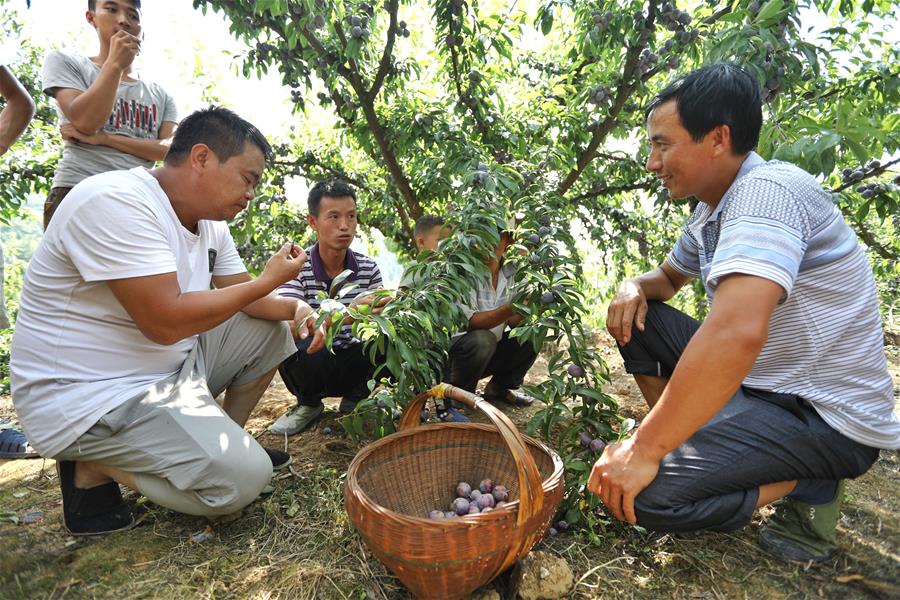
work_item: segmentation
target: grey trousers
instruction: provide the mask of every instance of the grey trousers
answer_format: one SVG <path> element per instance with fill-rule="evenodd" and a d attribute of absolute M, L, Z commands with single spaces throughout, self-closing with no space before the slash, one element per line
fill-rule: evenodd
<path fill-rule="evenodd" d="M 510 331 L 505 331 L 499 342 L 490 330 L 473 330 L 455 339 L 451 345 L 445 377 L 453 385 L 474 393 L 480 378 L 492 376 L 494 384 L 500 389 L 515 389 L 522 385 L 525 376 L 536 360 L 537 354 L 530 343 L 521 344 L 518 339 L 510 337 Z"/>
<path fill-rule="evenodd" d="M 76 441 L 54 459 L 95 462 L 117 468 L 133 474 L 138 490 L 156 504 L 192 515 L 217 516 L 237 511 L 255 500 L 272 476 L 272 463 L 262 447 L 227 415 L 215 401 L 215 397 L 231 386 L 252 383 L 296 351 L 286 323 L 255 319 L 239 312 L 226 322 L 203 334 L 178 373 L 163 380 L 109 412 Z"/>
<path fill-rule="evenodd" d="M 720 411 L 682 445 L 663 458 L 656 478 L 635 499 L 635 511 L 638 524 L 650 530 L 680 532 L 707 529 L 721 531 L 735 530 L 749 523 L 758 499 L 760 485 L 791 480 L 837 480 L 856 477 L 868 470 L 878 457 L 879 450 L 855 442 L 827 425 L 808 402 L 797 396 L 741 387 Z M 688 316 L 660 302 L 651 301 L 644 332 L 633 329 L 631 341 L 620 349 L 628 373 L 670 377 L 682 352 L 700 324 Z"/>

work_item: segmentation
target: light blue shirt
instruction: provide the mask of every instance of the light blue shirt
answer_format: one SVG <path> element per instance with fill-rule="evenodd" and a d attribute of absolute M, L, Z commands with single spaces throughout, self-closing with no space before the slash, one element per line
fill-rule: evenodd
<path fill-rule="evenodd" d="M 875 283 L 866 257 L 836 206 L 812 175 L 790 164 L 778 161 L 766 161 L 751 151 L 742 165 L 735 180 L 714 209 L 700 202 L 666 262 L 686 277 L 700 277 L 712 304 L 718 281 L 730 274 L 747 274 L 771 280 L 783 288 L 783 295 L 770 320 L 768 340 L 743 384 L 756 388 L 797 395 L 809 401 L 828 424 L 850 438 L 867 445 L 882 448 L 900 448 L 900 422 L 893 411 L 892 381 L 887 369 Z"/>

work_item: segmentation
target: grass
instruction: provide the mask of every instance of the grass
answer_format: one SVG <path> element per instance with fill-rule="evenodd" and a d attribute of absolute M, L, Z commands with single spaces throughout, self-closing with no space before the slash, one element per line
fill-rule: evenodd
<path fill-rule="evenodd" d="M 411 598 L 399 582 L 366 549 L 348 521 L 342 498 L 343 475 L 357 448 L 346 437 L 321 434 L 325 424 L 339 430 L 331 413 L 316 429 L 289 439 L 294 465 L 274 479 L 275 492 L 248 506 L 240 517 L 212 524 L 213 539 L 201 543 L 190 539 L 208 525 L 203 519 L 178 514 L 151 504 L 133 494 L 126 497 L 139 516 L 139 525 L 131 531 L 94 539 L 74 539 L 62 530 L 60 496 L 53 462 L 40 460 L 0 462 L 0 511 L 43 511 L 43 522 L 30 525 L 0 524 L 0 597 L 12 599 L 55 598 L 315 599 L 404 600 Z M 767 511 L 757 514 L 750 526 L 731 534 L 658 535 L 610 523 L 600 546 L 590 544 L 585 535 L 575 531 L 542 541 L 537 548 L 564 558 L 573 570 L 577 584 L 570 597 L 578 599 L 617 598 L 708 598 L 787 599 L 815 598 L 884 599 L 900 597 L 900 453 L 887 451 L 866 475 L 850 483 L 839 531 L 840 554 L 822 565 L 783 564 L 766 556 L 754 540 Z M 271 388 L 249 426 L 259 432 L 292 402 L 281 385 Z M 613 363 L 612 381 L 605 390 L 619 399 L 624 414 L 641 418 L 634 389 Z M 8 397 L 0 400 L 0 416 L 12 415 Z M 897 352 L 889 353 L 896 381 L 900 368 Z M 528 419 L 528 410 L 512 414 L 521 428 Z M 266 435 L 259 440 L 275 447 L 285 439 Z"/>
<path fill-rule="evenodd" d="M 342 470 L 322 466 L 283 474 L 276 482 L 276 492 L 246 508 L 241 518 L 213 524 L 213 540 L 193 543 L 190 535 L 204 530 L 204 521 L 138 502 L 140 524 L 134 530 L 101 538 L 76 540 L 61 532 L 58 486 L 51 470 L 38 468 L 39 461 L 29 461 L 33 472 L 4 487 L 0 502 L 6 511 L 44 510 L 43 524 L 0 527 L 4 551 L 0 566 L 0 584 L 4 598 L 215 598 L 402 599 L 410 597 L 395 578 L 367 552 L 349 524 L 341 502 Z M 896 503 L 900 490 L 897 453 L 887 453 L 870 473 L 850 486 L 853 495 L 843 514 L 840 557 L 820 566 L 785 565 L 767 558 L 754 543 L 758 522 L 735 534 L 699 534 L 680 537 L 645 533 L 631 528 L 612 527 L 603 546 L 592 546 L 577 532 L 542 542 L 543 549 L 565 558 L 577 576 L 574 598 L 804 598 L 808 597 L 887 598 L 900 594 L 900 567 Z M 24 485 L 27 495 L 16 499 Z"/>

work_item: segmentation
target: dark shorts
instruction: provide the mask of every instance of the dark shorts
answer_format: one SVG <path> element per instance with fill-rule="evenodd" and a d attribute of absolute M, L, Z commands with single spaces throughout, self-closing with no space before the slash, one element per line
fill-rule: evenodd
<path fill-rule="evenodd" d="M 837 480 L 856 477 L 868 470 L 878 457 L 879 450 L 853 441 L 827 425 L 808 402 L 794 395 L 741 387 L 721 410 L 682 445 L 663 458 L 657 478 L 636 497 L 635 510 L 639 526 L 658 531 L 733 530 L 748 524 L 757 503 L 760 485 L 791 480 Z M 631 341 L 620 349 L 628 373 L 669 377 L 688 342 L 700 325 L 698 321 L 660 302 L 650 302 L 644 333 L 634 328 Z"/>
<path fill-rule="evenodd" d="M 381 363 L 381 357 L 377 356 L 374 365 L 364 348 L 364 343 L 358 343 L 342 348 L 336 348 L 331 351 L 324 349 L 309 355 L 306 351 L 312 341 L 312 336 L 296 342 L 297 352 L 285 360 L 279 368 L 279 372 L 286 387 L 298 400 L 301 406 L 320 406 L 324 397 L 347 396 L 358 399 L 367 397 L 369 393 L 367 383 L 374 375 L 377 363 Z"/>

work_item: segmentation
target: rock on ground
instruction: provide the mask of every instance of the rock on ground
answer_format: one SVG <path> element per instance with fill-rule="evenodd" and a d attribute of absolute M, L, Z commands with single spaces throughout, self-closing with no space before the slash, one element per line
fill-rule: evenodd
<path fill-rule="evenodd" d="M 501 597 L 498 592 L 493 589 L 479 589 L 470 596 L 469 600 L 501 600 Z"/>
<path fill-rule="evenodd" d="M 574 576 L 568 564 L 561 558 L 542 551 L 536 551 L 529 554 L 524 557 L 517 568 L 517 574 L 514 578 L 517 597 L 523 600 L 557 600 L 566 596 L 574 585 Z"/>

